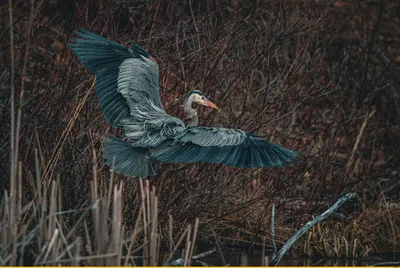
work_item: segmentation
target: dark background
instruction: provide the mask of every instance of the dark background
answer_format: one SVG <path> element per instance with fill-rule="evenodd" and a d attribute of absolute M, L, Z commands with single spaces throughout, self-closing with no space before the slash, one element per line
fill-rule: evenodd
<path fill-rule="evenodd" d="M 208 241 L 213 229 L 223 245 L 260 245 L 264 236 L 270 246 L 270 220 L 272 203 L 276 204 L 276 237 L 279 244 L 284 243 L 302 224 L 330 206 L 342 195 L 351 191 L 357 192 L 358 199 L 342 209 L 309 235 L 308 242 L 295 245 L 300 252 L 312 255 L 323 255 L 322 236 L 329 241 L 335 233 L 355 247 L 358 256 L 364 256 L 367 252 L 397 251 L 400 237 L 399 178 L 400 160 L 400 51 L 400 4 L 397 0 L 331 1 L 226 1 L 222 0 L 210 1 L 131 1 L 103 0 L 59 1 L 35 1 L 33 10 L 29 1 L 13 1 L 16 108 L 22 107 L 19 153 L 23 174 L 23 194 L 27 201 L 33 195 L 31 186 L 35 172 L 35 147 L 40 160 L 41 179 L 45 182 L 60 176 L 64 210 L 85 207 L 89 198 L 93 163 L 97 164 L 100 181 L 106 185 L 110 171 L 101 158 L 102 143 L 109 134 L 122 135 L 119 131 L 108 126 L 99 108 L 94 90 L 89 91 L 94 79 L 66 46 L 74 35 L 73 31 L 81 27 L 127 46 L 137 43 L 148 50 L 160 65 L 161 98 L 168 113 L 181 118 L 180 105 L 185 94 L 194 89 L 201 90 L 222 109 L 217 112 L 206 109 L 201 111 L 200 124 L 205 125 L 237 128 L 264 136 L 268 140 L 304 154 L 301 163 L 291 168 L 237 169 L 214 164 L 159 165 L 158 176 L 149 179 L 159 195 L 160 228 L 166 232 L 169 213 L 174 216 L 176 230 L 200 217 L 199 241 Z M 0 1 L 0 46 L 0 188 L 9 189 L 10 113 L 10 93 L 11 69 L 8 1 Z M 132 227 L 140 198 L 137 180 L 118 176 L 116 181 L 124 181 L 125 203 L 124 218 L 127 228 Z M 74 223 L 75 217 L 66 217 L 65 224 Z M 25 56 L 27 69 L 23 74 Z M 342 251 L 331 255 L 342 256 Z"/>

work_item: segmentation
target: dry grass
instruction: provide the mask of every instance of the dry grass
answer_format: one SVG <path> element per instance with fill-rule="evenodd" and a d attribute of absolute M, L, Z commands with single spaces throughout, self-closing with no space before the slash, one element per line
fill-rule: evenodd
<path fill-rule="evenodd" d="M 33 261 L 47 263 L 61 252 L 66 256 L 89 256 L 88 241 L 92 243 L 91 253 L 95 255 L 114 254 L 110 261 L 118 258 L 121 234 L 112 232 L 101 240 L 94 233 L 112 227 L 103 208 L 122 212 L 116 223 L 125 226 L 126 230 L 136 230 L 139 215 L 143 212 L 142 188 L 139 181 L 115 176 L 112 185 L 100 154 L 103 140 L 110 134 L 121 135 L 120 131 L 108 127 L 96 102 L 94 79 L 65 46 L 79 26 L 124 44 L 138 43 L 148 49 L 160 64 L 161 97 L 169 114 L 181 116 L 179 107 L 182 97 L 191 89 L 201 89 L 222 109 L 218 113 L 202 110 L 201 124 L 238 128 L 263 135 L 270 140 L 305 154 L 302 163 L 289 169 L 240 170 L 212 164 L 164 165 L 157 166 L 159 175 L 150 179 L 148 189 L 158 200 L 148 198 L 150 206 L 145 216 L 154 215 L 157 206 L 157 234 L 151 237 L 156 227 L 146 226 L 141 233 L 134 234 L 140 244 L 146 252 L 158 252 L 153 243 L 156 236 L 162 246 L 172 251 L 182 232 L 189 232 L 188 225 L 199 219 L 197 242 L 209 241 L 216 234 L 222 245 L 262 245 L 265 238 L 267 247 L 271 246 L 269 241 L 271 204 L 276 203 L 276 236 L 278 244 L 282 244 L 302 224 L 334 202 L 337 197 L 349 191 L 357 191 L 360 195 L 359 202 L 343 209 L 344 220 L 333 219 L 320 227 L 325 233 L 313 230 L 309 246 L 302 243 L 297 246 L 302 253 L 319 254 L 324 249 L 317 236 L 328 237 L 331 245 L 354 244 L 352 224 L 357 219 L 357 226 L 369 235 L 357 237 L 356 252 L 365 252 L 365 243 L 373 251 L 398 249 L 397 209 L 377 205 L 383 203 L 398 203 L 399 146 L 397 142 L 400 137 L 398 101 L 399 72 L 398 31 L 393 25 L 399 22 L 397 1 L 371 1 L 357 3 L 341 1 L 270 1 L 266 4 L 258 1 L 146 2 L 104 0 L 75 3 L 66 1 L 36 2 L 19 1 L 12 8 L 7 2 L 0 6 L 1 13 L 13 15 L 0 17 L 0 64 L 3 70 L 0 76 L 0 148 L 1 188 L 7 189 L 4 224 L 8 231 L 6 243 L 14 247 L 0 258 L 14 265 L 19 247 L 11 243 L 39 228 L 40 245 L 35 244 Z M 107 200 L 96 205 L 98 210 L 87 224 L 75 225 L 84 211 L 89 211 L 94 201 L 105 197 L 107 191 Z M 335 224 L 338 220 L 346 240 L 334 239 Z M 69 241 L 62 241 L 61 231 L 70 233 Z M 89 260 L 93 264 L 103 262 L 105 258 Z M 58 216 L 60 211 L 75 211 Z M 194 253 L 191 245 L 187 258 Z M 121 198 L 117 203 L 110 196 Z M 114 239 L 116 244 L 106 247 Z M 379 207 L 380 213 L 371 213 Z M 102 242 L 99 248 L 92 245 Z M 381 233 L 388 234 L 383 240 Z M 56 218 L 62 227 L 57 227 Z"/>
<path fill-rule="evenodd" d="M 23 206 L 21 196 L 18 192 L 5 193 L 0 208 L 1 213 L 0 224 L 1 231 L 0 242 L 0 265 L 79 265 L 102 266 L 138 265 L 138 264 L 155 266 L 161 264 L 166 265 L 172 262 L 179 248 L 183 248 L 182 264 L 186 266 L 190 264 L 194 252 L 199 222 L 197 218 L 193 229 L 189 223 L 178 240 L 174 240 L 175 235 L 170 228 L 170 242 L 173 247 L 162 261 L 160 254 L 160 240 L 158 216 L 158 203 L 154 188 L 150 191 L 149 182 L 140 180 L 141 196 L 140 211 L 135 215 L 136 221 L 134 228 L 127 228 L 123 223 L 123 182 L 114 185 L 113 173 L 109 181 L 109 186 L 101 189 L 95 164 L 93 170 L 94 177 L 91 183 L 91 194 L 90 203 L 82 209 L 62 211 L 62 191 L 59 177 L 55 180 L 51 180 L 50 187 L 40 184 L 40 171 L 37 169 L 36 184 L 32 185 L 36 198 Z M 77 221 L 69 227 L 64 220 L 74 214 Z M 17 187 L 21 187 L 21 172 L 19 172 Z M 37 164 L 40 159 L 36 158 Z"/>
<path fill-rule="evenodd" d="M 309 231 L 308 236 L 304 240 L 304 253 L 310 256 L 327 257 L 345 257 L 349 258 L 368 257 L 370 252 L 380 252 L 383 247 L 391 244 L 396 248 L 400 230 L 398 226 L 400 226 L 399 207 L 387 205 L 383 195 L 378 202 L 372 207 L 365 209 L 361 214 L 346 221 L 334 223 L 333 221 L 320 224 L 314 227 Z M 375 235 L 379 232 L 380 236 Z"/>

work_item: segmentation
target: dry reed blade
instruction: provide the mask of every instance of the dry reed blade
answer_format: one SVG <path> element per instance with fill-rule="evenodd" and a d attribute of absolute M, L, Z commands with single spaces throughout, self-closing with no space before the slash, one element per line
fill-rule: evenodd
<path fill-rule="evenodd" d="M 68 242 L 62 230 L 62 226 L 58 220 L 56 218 L 55 220 L 56 224 L 59 231 L 59 233 L 61 240 L 63 243 L 65 247 L 65 250 L 62 252 L 55 258 L 53 259 L 60 259 L 67 253 L 72 260 L 73 256 L 70 250 Z"/>
<path fill-rule="evenodd" d="M 37 196 L 38 204 L 41 204 L 42 202 L 42 197 L 41 188 L 40 177 L 41 179 L 40 165 L 38 155 L 38 150 L 39 149 L 35 148 L 35 172 L 36 184 L 36 188 L 34 188 L 34 191 L 36 198 Z"/>
<path fill-rule="evenodd" d="M 195 247 L 195 243 L 196 243 L 198 229 L 199 223 L 199 219 L 197 218 L 196 217 L 195 222 L 193 234 L 190 250 L 189 256 L 188 256 L 190 263 L 188 264 L 191 264 L 191 262 L 193 255 Z"/>
<path fill-rule="evenodd" d="M 15 136 L 14 156 L 14 160 L 10 163 L 16 165 L 18 162 L 19 145 L 21 120 L 22 114 L 23 100 L 25 88 L 25 77 L 28 58 L 28 54 L 30 46 L 31 34 L 32 24 L 34 12 L 34 0 L 31 0 L 29 22 L 26 35 L 25 51 L 24 55 L 22 72 L 21 76 L 21 80 L 20 95 L 16 126 L 15 133 L 12 130 L 11 134 Z M 21 188 L 22 186 L 21 184 L 17 184 L 16 188 Z M 19 211 L 16 212 L 18 218 L 19 216 Z M 22 170 L 20 172 L 22 175 Z M 22 182 L 21 178 L 20 179 Z"/>
<path fill-rule="evenodd" d="M 172 250 L 174 246 L 173 237 L 173 217 L 170 213 L 169 216 L 169 227 L 168 231 L 169 237 L 169 248 L 170 252 Z"/>
<path fill-rule="evenodd" d="M 375 114 L 376 110 L 375 107 L 365 118 L 361 126 L 358 134 L 349 160 L 347 164 L 347 172 L 349 172 L 354 162 L 355 153 L 356 153 L 358 147 L 365 128 L 367 124 L 369 119 Z M 356 164 L 354 168 L 353 167 L 353 172 L 356 170 L 357 166 Z"/>
<path fill-rule="evenodd" d="M 53 235 L 55 232 L 56 226 L 55 219 L 56 215 L 57 201 L 56 192 L 57 190 L 55 181 L 52 181 L 50 197 L 50 206 L 48 214 L 48 218 L 47 233 L 46 240 L 50 240 Z"/>
<path fill-rule="evenodd" d="M 37 157 L 36 154 L 38 154 L 40 158 L 41 167 L 40 168 L 44 170 L 46 166 L 45 158 L 44 157 L 42 148 L 37 129 L 35 128 L 34 130 L 36 143 L 35 152 L 35 158 Z"/>
<path fill-rule="evenodd" d="M 157 261 L 158 255 L 157 257 L 158 247 L 158 235 L 157 231 L 158 223 L 158 210 L 157 212 L 158 204 L 158 199 L 155 195 L 155 188 L 153 187 L 151 194 L 151 216 L 150 223 L 151 221 L 150 242 L 150 250 L 149 248 L 150 254 L 150 264 L 151 266 L 155 266 L 157 265 Z"/>
<path fill-rule="evenodd" d="M 11 66 L 11 114 L 10 149 L 10 197 L 11 201 L 9 205 L 10 206 L 8 220 L 9 228 L 7 232 L 8 236 L 8 241 L 6 242 L 14 241 L 12 248 L 11 259 L 11 265 L 15 267 L 17 260 L 17 253 L 16 236 L 17 234 L 16 215 L 15 216 L 16 211 L 16 161 L 15 157 L 17 153 L 16 143 L 15 130 L 15 86 L 14 82 L 15 76 L 14 70 L 15 66 L 14 61 L 15 60 L 14 55 L 13 17 L 12 6 L 12 2 L 13 1 L 9 0 L 9 15 L 10 37 L 10 44 Z"/>
<path fill-rule="evenodd" d="M 128 266 L 128 262 L 132 253 L 132 249 L 135 242 L 137 236 L 139 232 L 139 224 L 141 220 L 142 215 L 142 211 L 140 210 L 139 210 L 135 223 L 134 227 L 134 231 L 132 236 L 131 241 L 128 248 L 127 254 L 125 258 L 125 261 L 124 266 Z"/>
<path fill-rule="evenodd" d="M 72 266 L 79 266 L 80 264 L 81 259 L 82 259 L 80 255 L 81 247 L 82 242 L 80 237 L 78 237 L 76 241 L 76 245 L 75 252 L 74 256 L 72 260 Z"/>
<path fill-rule="evenodd" d="M 17 199 L 16 210 L 17 208 L 16 215 L 16 219 L 18 224 L 21 224 L 22 212 L 22 165 L 21 161 L 18 161 L 18 174 L 17 179 L 18 177 L 17 190 Z"/>
<path fill-rule="evenodd" d="M 188 257 L 190 253 L 190 248 L 191 240 L 190 242 L 191 237 L 191 233 L 192 227 L 190 223 L 188 226 L 188 232 L 186 236 L 186 240 L 184 252 L 181 254 L 183 255 L 182 258 L 184 260 L 183 265 L 186 266 L 188 265 Z"/>
<path fill-rule="evenodd" d="M 191 241 L 189 240 L 186 245 L 184 251 L 184 262 L 183 266 L 190 266 L 190 261 L 189 257 L 191 244 Z M 186 236 L 189 237 L 189 236 L 190 235 Z"/>
<path fill-rule="evenodd" d="M 111 246 L 110 249 L 110 253 L 114 253 L 116 254 L 114 258 L 107 258 L 106 265 L 113 265 L 117 266 L 121 265 L 121 257 L 123 244 L 123 240 L 124 228 L 122 222 L 122 195 L 123 183 L 121 182 L 119 186 L 115 185 L 114 189 L 113 202 L 112 229 L 112 233 L 110 239 Z"/>
<path fill-rule="evenodd" d="M 93 158 L 92 162 L 93 174 L 93 180 L 91 183 L 91 190 L 92 202 L 98 204 L 92 208 L 92 215 L 94 227 L 94 236 L 96 247 L 96 254 L 102 254 L 106 253 L 106 250 L 108 238 L 108 214 L 110 202 L 101 195 L 99 197 L 99 178 L 97 175 L 96 154 L 93 149 Z M 94 265 L 104 265 L 107 260 L 106 260 L 97 257 L 94 261 Z M 97 199 L 100 202 L 96 202 Z"/>
<path fill-rule="evenodd" d="M 86 221 L 84 223 L 85 234 L 86 236 L 86 241 L 87 245 L 86 246 L 86 250 L 87 250 L 89 255 L 92 255 L 93 254 L 92 251 L 91 239 L 89 233 L 89 232 Z"/>
<path fill-rule="evenodd" d="M 146 208 L 147 207 L 146 202 L 149 202 L 148 198 L 146 198 L 148 195 L 148 186 L 146 189 L 147 193 L 146 195 L 145 190 L 143 185 L 143 181 L 144 180 L 140 179 L 139 180 L 141 195 L 141 205 L 142 215 L 144 230 L 144 242 L 142 243 L 147 244 L 148 242 L 148 232 L 147 228 L 148 224 L 148 214 L 150 213 L 147 213 Z M 148 249 L 149 248 L 145 247 L 143 253 L 144 263 L 145 267 L 147 265 L 148 267 L 148 262 L 149 260 L 147 259 L 149 254 Z"/>
<path fill-rule="evenodd" d="M 49 255 L 54 248 L 54 244 L 55 244 L 58 237 L 59 230 L 57 229 L 55 229 L 53 234 L 50 240 L 50 242 L 48 246 L 47 245 L 47 250 L 43 258 L 43 263 L 46 263 L 46 261 Z"/>
<path fill-rule="evenodd" d="M 150 240 L 150 265 L 153 266 L 157 266 L 157 257 L 158 241 L 157 239 L 158 237 L 156 233 L 151 233 Z"/>
<path fill-rule="evenodd" d="M 151 215 L 152 217 L 151 211 L 151 207 L 150 190 L 150 185 L 149 180 L 145 180 L 145 186 L 144 184 L 145 190 L 144 194 L 145 192 L 146 203 L 145 203 L 147 211 L 146 212 L 147 218 L 147 222 L 150 223 L 151 221 Z M 149 233 L 151 232 L 151 228 L 148 232 Z"/>
<path fill-rule="evenodd" d="M 178 241 L 175 245 L 174 249 L 172 250 L 168 256 L 168 257 L 163 265 L 164 266 L 168 265 L 168 264 L 171 260 L 174 254 L 183 240 L 184 238 L 187 234 L 189 230 L 189 226 L 187 226 L 183 232 L 178 240 Z"/>

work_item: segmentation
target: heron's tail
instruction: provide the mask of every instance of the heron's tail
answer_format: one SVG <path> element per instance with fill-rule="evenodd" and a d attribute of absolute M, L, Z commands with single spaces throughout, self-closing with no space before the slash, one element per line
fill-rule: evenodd
<path fill-rule="evenodd" d="M 114 159 L 115 157 L 114 170 L 117 173 L 121 173 L 126 176 L 131 177 L 136 177 L 143 178 L 148 176 L 152 176 L 156 175 L 154 170 L 152 164 L 149 151 L 147 148 L 133 147 L 131 144 L 113 136 L 109 136 L 109 138 L 105 141 L 103 151 L 103 156 L 106 160 L 106 164 L 112 167 Z"/>

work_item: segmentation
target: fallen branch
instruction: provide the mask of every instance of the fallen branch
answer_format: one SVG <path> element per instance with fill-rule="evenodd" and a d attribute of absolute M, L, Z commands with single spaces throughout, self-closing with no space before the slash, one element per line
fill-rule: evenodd
<path fill-rule="evenodd" d="M 399 266 L 400 264 L 400 262 L 379 262 L 381 263 L 377 263 L 372 266 Z"/>
<path fill-rule="evenodd" d="M 274 253 L 270 263 L 270 266 L 276 266 L 278 263 L 287 252 L 297 240 L 313 226 L 319 222 L 323 221 L 324 220 L 346 202 L 356 197 L 356 193 L 349 193 L 339 199 L 335 204 L 326 211 L 312 220 L 306 223 L 295 235 L 290 238 L 280 250 L 276 253 Z"/>
<path fill-rule="evenodd" d="M 214 248 L 210 250 L 199 254 L 198 255 L 194 255 L 191 259 L 192 260 L 196 260 L 212 254 L 216 252 L 216 248 Z M 168 266 L 182 266 L 184 262 L 184 259 L 180 258 L 171 262 Z"/>

